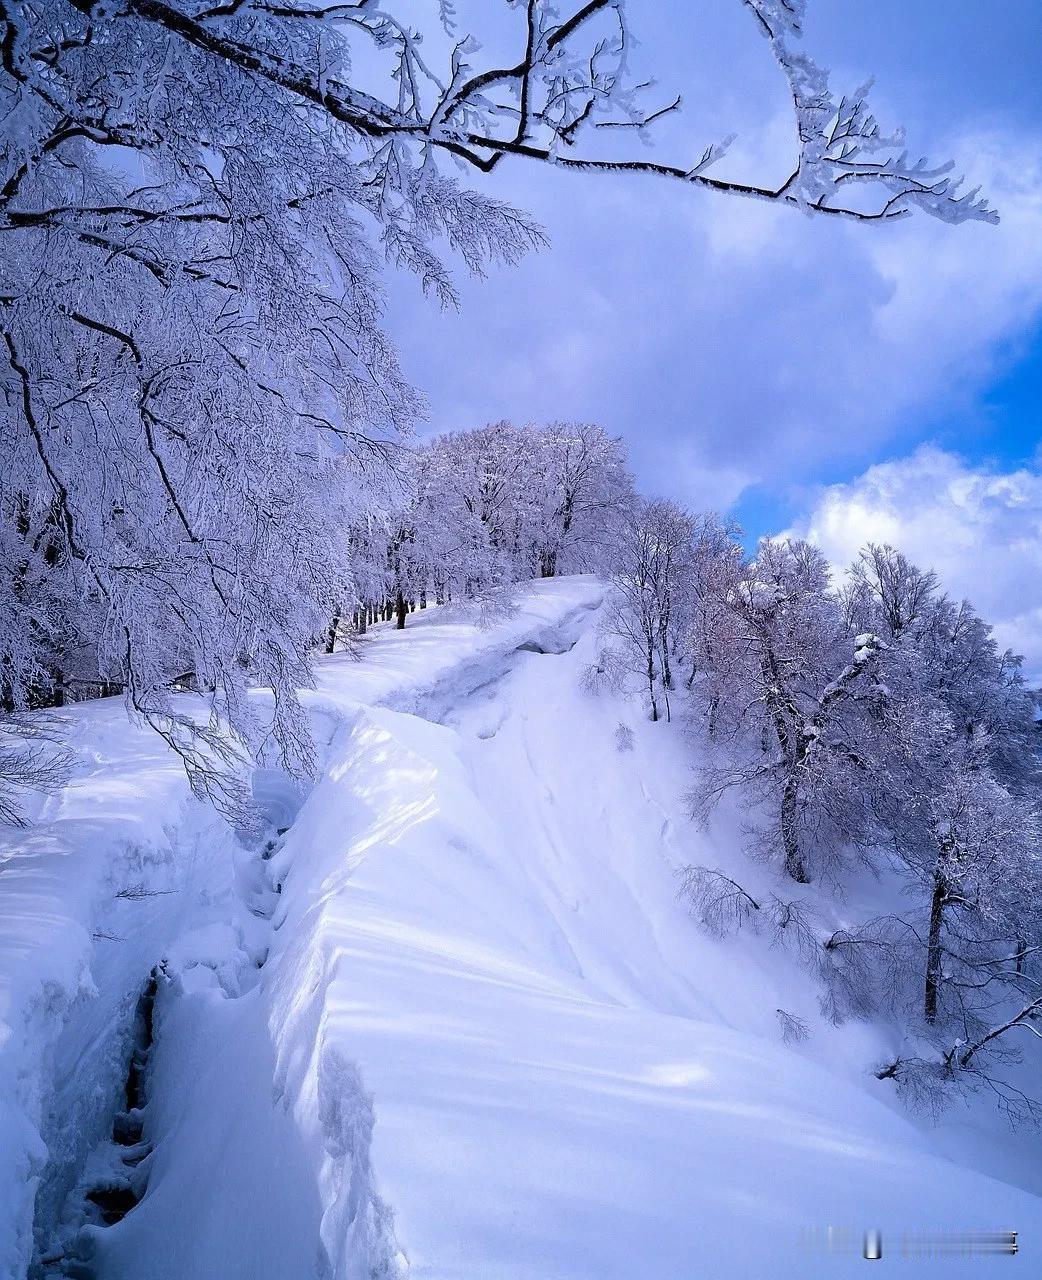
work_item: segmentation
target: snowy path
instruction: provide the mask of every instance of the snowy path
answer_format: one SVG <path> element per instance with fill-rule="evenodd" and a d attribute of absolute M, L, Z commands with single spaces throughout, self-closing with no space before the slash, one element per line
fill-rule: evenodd
<path fill-rule="evenodd" d="M 837 1275 L 863 1263 L 802 1248 L 803 1229 L 865 1229 L 968 1228 L 1021 1230 L 1024 1256 L 965 1264 L 976 1276 L 1038 1265 L 1042 1200 L 941 1159 L 863 1070 L 874 1046 L 866 1029 L 829 1032 L 814 1015 L 812 988 L 785 957 L 740 940 L 720 946 L 699 933 L 676 902 L 674 867 L 695 858 L 726 862 L 683 818 L 686 767 L 674 731 L 644 723 L 635 704 L 580 694 L 577 676 L 595 652 L 596 583 L 574 580 L 537 586 L 521 615 L 487 632 L 431 619 L 405 635 L 379 634 L 362 664 L 326 663 L 313 699 L 316 710 L 339 717 L 322 778 L 306 798 L 264 874 L 283 886 L 271 922 L 251 916 L 257 862 L 214 846 L 206 905 L 161 945 L 174 980 L 158 1003 L 145 1132 L 153 1146 L 145 1198 L 118 1224 L 95 1231 L 97 1280 L 276 1280 L 312 1276 L 349 1280 L 405 1274 L 425 1280 L 598 1280 Z M 780 1005 L 807 1016 L 815 1032 L 804 1053 L 780 1044 L 774 1012 Z M 634 730 L 634 750 L 617 751 L 613 733 L 620 718 Z M 953 1264 L 918 1262 L 916 1274 L 949 1274 Z"/>

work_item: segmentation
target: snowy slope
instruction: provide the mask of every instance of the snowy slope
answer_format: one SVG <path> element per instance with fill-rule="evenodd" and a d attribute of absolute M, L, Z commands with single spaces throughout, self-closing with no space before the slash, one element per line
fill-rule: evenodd
<path fill-rule="evenodd" d="M 149 1069 L 145 1198 L 117 1225 L 87 1228 L 78 1246 L 94 1275 L 115 1280 L 277 1280 L 287 1277 L 566 1278 L 832 1276 L 858 1265 L 862 1230 L 881 1227 L 885 1246 L 906 1229 L 1019 1229 L 1024 1255 L 964 1264 L 975 1275 L 1038 1266 L 1042 1199 L 937 1156 L 931 1135 L 910 1123 L 867 1070 L 878 1047 L 871 1028 L 830 1029 L 816 1017 L 814 990 L 788 957 L 746 937 L 719 944 L 701 934 L 676 900 L 676 867 L 693 860 L 736 866 L 731 834 L 699 835 L 684 818 L 687 748 L 675 728 L 644 723 L 637 704 L 582 694 L 578 677 L 596 649 L 597 582 L 573 579 L 533 585 L 519 613 L 487 630 L 431 613 L 402 633 L 377 629 L 358 664 L 339 657 L 324 663 L 311 701 L 330 744 L 321 778 L 304 800 L 285 799 L 272 825 L 290 827 L 263 863 L 214 830 L 202 865 L 185 853 L 176 892 L 154 900 L 151 946 L 131 947 L 122 984 L 139 984 L 160 953 L 167 957 Z M 158 788 L 125 788 L 129 813 L 146 791 L 171 816 L 163 850 L 197 848 L 201 815 L 188 813 L 166 764 Z M 774 1010 L 781 1006 L 808 1018 L 814 1035 L 798 1052 L 781 1044 Z M 809 1246 L 803 1234 L 831 1226 L 850 1230 L 850 1258 Z M 65 840 L 82 877 L 112 881 L 73 833 Z M 0 1067 L 31 1040 L 23 1008 L 4 1017 L 22 1032 L 0 1047 Z M 86 889 L 65 901 L 54 889 L 55 919 L 83 918 Z M 634 750 L 618 751 L 614 731 L 621 718 L 634 730 Z M 20 1174 L 5 1145 L 0 1191 Z M 74 967 L 51 978 L 66 993 L 82 981 Z M 105 776 L 130 778 L 131 765 L 113 754 Z M 955 1264 L 917 1261 L 916 1272 L 947 1275 Z M 76 954 L 94 970 L 102 942 Z M 261 777 L 260 790 L 279 799 L 278 780 Z M 104 1107 L 95 1108 L 91 1141 L 99 1140 Z M 63 1042 L 90 1040 L 74 1022 Z M 26 969 L 39 988 L 47 966 Z M 38 1068 L 36 1094 L 53 1087 Z"/>

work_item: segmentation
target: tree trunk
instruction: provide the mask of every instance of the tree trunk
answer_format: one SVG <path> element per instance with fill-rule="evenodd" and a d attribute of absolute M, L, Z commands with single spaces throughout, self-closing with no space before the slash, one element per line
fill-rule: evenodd
<path fill-rule="evenodd" d="M 653 640 L 649 640 L 647 651 L 647 676 L 649 688 L 649 695 L 651 706 L 651 717 L 653 722 L 657 722 L 659 717 L 654 688 L 655 675 L 654 662 L 655 646 Z"/>
<path fill-rule="evenodd" d="M 334 615 L 329 626 L 324 650 L 326 654 L 333 654 L 335 649 L 335 644 L 339 629 L 340 619 L 340 615 Z"/>
<path fill-rule="evenodd" d="M 661 626 L 659 634 L 659 644 L 662 669 L 662 683 L 666 690 L 672 689 L 672 674 L 668 649 L 668 626 Z"/>
<path fill-rule="evenodd" d="M 798 883 L 808 883 L 808 878 L 804 861 L 799 845 L 798 828 L 798 782 L 794 769 L 787 778 L 781 804 L 780 824 L 785 854 L 785 871 Z"/>
<path fill-rule="evenodd" d="M 407 606 L 402 592 L 399 589 L 395 598 L 394 606 L 396 619 L 396 629 L 404 629 L 406 624 Z"/>
<path fill-rule="evenodd" d="M 934 884 L 929 925 L 924 996 L 924 1016 L 927 1023 L 932 1025 L 936 1022 L 942 963 L 941 933 L 947 886 L 939 866 L 934 874 Z"/>

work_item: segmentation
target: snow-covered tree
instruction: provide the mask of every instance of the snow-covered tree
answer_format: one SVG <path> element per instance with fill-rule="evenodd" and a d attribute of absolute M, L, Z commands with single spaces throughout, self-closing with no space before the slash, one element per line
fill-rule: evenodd
<path fill-rule="evenodd" d="M 889 642 L 881 664 L 887 695 L 880 715 L 886 752 L 873 802 L 916 905 L 895 924 L 913 966 L 922 1018 L 930 1028 L 957 1025 L 967 1041 L 1009 1002 L 1031 994 L 1034 951 L 1042 926 L 1038 904 L 1042 890 L 1042 775 L 1034 746 L 1035 698 L 1024 684 L 1018 657 L 999 650 L 988 626 L 966 601 L 956 604 L 941 593 L 935 578 L 916 569 L 890 547 L 869 547 L 854 568 L 852 582 L 868 612 L 861 614 L 887 630 Z"/>
<path fill-rule="evenodd" d="M 634 500 L 624 444 L 594 424 L 555 424 L 538 430 L 530 463 L 530 482 L 535 500 L 533 536 L 541 576 L 548 577 L 557 573 L 601 570 L 607 567 L 619 521 Z"/>
<path fill-rule="evenodd" d="M 686 683 L 688 689 L 696 688 L 706 712 L 706 722 L 710 737 L 716 735 L 718 711 L 731 673 L 729 663 L 738 655 L 732 633 L 736 623 L 731 606 L 745 569 L 738 526 L 721 521 L 714 513 L 696 516 L 680 633 L 680 644 L 689 667 Z"/>
<path fill-rule="evenodd" d="M 879 1070 L 917 1101 L 938 1106 L 951 1093 L 982 1086 L 992 1089 L 1012 1115 L 1029 1114 L 1035 1105 L 996 1069 L 1026 1031 L 1037 1030 L 1042 929 L 1042 775 L 1036 749 L 1035 697 L 1024 685 L 1018 657 L 999 651 L 990 629 L 967 602 L 955 603 L 942 593 L 936 575 L 920 570 L 892 547 L 867 546 L 837 591 L 819 554 L 803 543 L 765 543 L 727 596 L 728 610 L 715 617 L 714 653 L 729 655 L 718 663 L 719 729 L 712 741 L 719 762 L 702 773 L 702 804 L 734 785 L 747 788 L 777 817 L 777 840 L 789 875 L 803 880 L 809 867 L 844 854 L 896 872 L 908 903 L 895 912 L 843 928 L 799 948 L 824 981 L 823 1008 L 835 1019 L 884 1011 L 909 1036 L 934 1050 L 903 1055 Z M 705 919 L 744 902 L 757 924 L 767 918 L 756 903 L 696 869 L 697 902 Z"/>
<path fill-rule="evenodd" d="M 465 599 L 532 577 L 604 568 L 614 542 L 616 524 L 633 499 L 624 445 L 591 424 L 513 425 L 504 422 L 438 437 L 416 450 L 412 462 L 412 496 L 404 519 L 408 529 L 407 556 L 412 590 L 431 589 L 438 600 L 452 593 Z"/>
<path fill-rule="evenodd" d="M 988 765 L 1015 790 L 1038 783 L 1038 763 L 1034 753 L 1036 695 L 1025 686 L 1020 657 L 998 648 L 990 628 L 968 601 L 954 602 L 944 595 L 935 574 L 919 570 L 893 547 L 869 545 L 851 568 L 844 596 L 849 625 L 856 630 L 873 629 L 887 640 L 887 684 L 933 698 L 951 719 L 953 734 L 965 739 L 982 730 L 988 738 Z"/>
<path fill-rule="evenodd" d="M 538 499 L 533 487 L 533 473 L 539 446 L 535 428 L 502 422 L 450 433 L 434 440 L 426 453 L 432 464 L 441 468 L 447 482 L 441 491 L 440 509 L 453 517 L 462 536 L 458 545 L 442 548 L 446 579 L 458 592 L 466 597 L 498 584 L 535 576 L 538 572 L 531 530 Z M 430 512 L 431 520 L 441 519 L 433 506 Z"/>
<path fill-rule="evenodd" d="M 724 583 L 726 597 L 712 619 L 713 631 L 705 642 L 715 670 L 711 684 L 719 763 L 705 772 L 695 794 L 696 807 L 703 815 L 724 792 L 737 787 L 757 796 L 768 812 L 767 824 L 758 830 L 758 842 L 766 851 L 780 850 L 786 872 L 796 881 L 807 881 L 812 863 L 822 864 L 866 835 L 866 771 L 870 764 L 862 745 L 863 703 L 878 696 L 877 669 L 882 642 L 872 631 L 852 634 L 844 622 L 823 555 L 804 541 L 763 540 L 753 561 L 733 584 Z"/>
<path fill-rule="evenodd" d="M 613 602 L 607 625 L 630 667 L 646 687 L 652 721 L 671 718 L 671 693 L 675 686 L 674 663 L 678 655 L 678 640 L 684 634 L 694 561 L 696 521 L 677 504 L 664 500 L 641 500 L 633 504 L 620 522 L 614 555 Z"/>
<path fill-rule="evenodd" d="M 394 459 L 395 499 L 379 512 L 369 512 L 350 529 L 350 574 L 353 594 L 339 605 L 324 639 L 330 653 L 339 638 L 364 628 L 370 617 L 394 618 L 404 628 L 410 610 L 453 599 L 488 603 L 512 583 L 560 572 L 604 570 L 615 545 L 618 521 L 634 500 L 624 445 L 594 425 L 555 423 L 548 426 L 499 424 L 440 436 L 398 451 Z"/>

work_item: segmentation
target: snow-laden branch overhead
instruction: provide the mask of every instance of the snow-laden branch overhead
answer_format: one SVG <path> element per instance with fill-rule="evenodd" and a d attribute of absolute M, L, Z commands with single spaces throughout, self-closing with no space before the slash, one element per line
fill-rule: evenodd
<path fill-rule="evenodd" d="M 375 172 L 400 187 L 406 169 L 422 174 L 428 150 L 444 152 L 485 173 L 508 155 L 586 170 L 631 171 L 669 177 L 721 192 L 792 204 L 804 210 L 867 220 L 891 219 L 919 210 L 953 223 L 972 219 L 995 221 L 998 217 L 976 190 L 963 193 L 950 164 L 909 158 L 901 129 L 884 134 L 866 102 L 870 81 L 850 95 L 834 95 L 827 71 L 802 49 L 804 0 L 744 0 L 792 92 L 795 165 L 780 187 L 715 177 L 710 171 L 734 139 L 710 140 L 699 155 L 680 161 L 606 157 L 583 145 L 595 130 L 645 131 L 682 106 L 682 94 L 658 96 L 653 83 L 636 80 L 629 65 L 630 35 L 624 0 L 592 0 L 563 9 L 540 0 L 506 0 L 515 29 L 515 56 L 498 65 L 481 65 L 479 33 L 459 36 L 457 19 L 440 16 L 456 40 L 445 66 L 431 65 L 416 14 L 370 3 L 311 4 L 301 0 L 280 4 L 243 0 L 203 7 L 135 0 L 116 10 L 98 0 L 59 0 L 50 4 L 5 7 L 4 67 L 8 77 L 62 117 L 62 132 L 74 129 L 100 143 L 143 147 L 162 145 L 161 137 L 120 127 L 104 109 L 84 116 L 85 102 L 70 101 L 67 73 L 98 38 L 126 45 L 139 39 L 149 43 L 161 31 L 185 46 L 191 46 L 225 68 L 233 68 L 357 133 L 366 142 Z M 393 63 L 386 99 L 351 84 L 352 55 L 360 41 Z M 26 173 L 59 143 L 52 132 L 23 155 Z"/>

